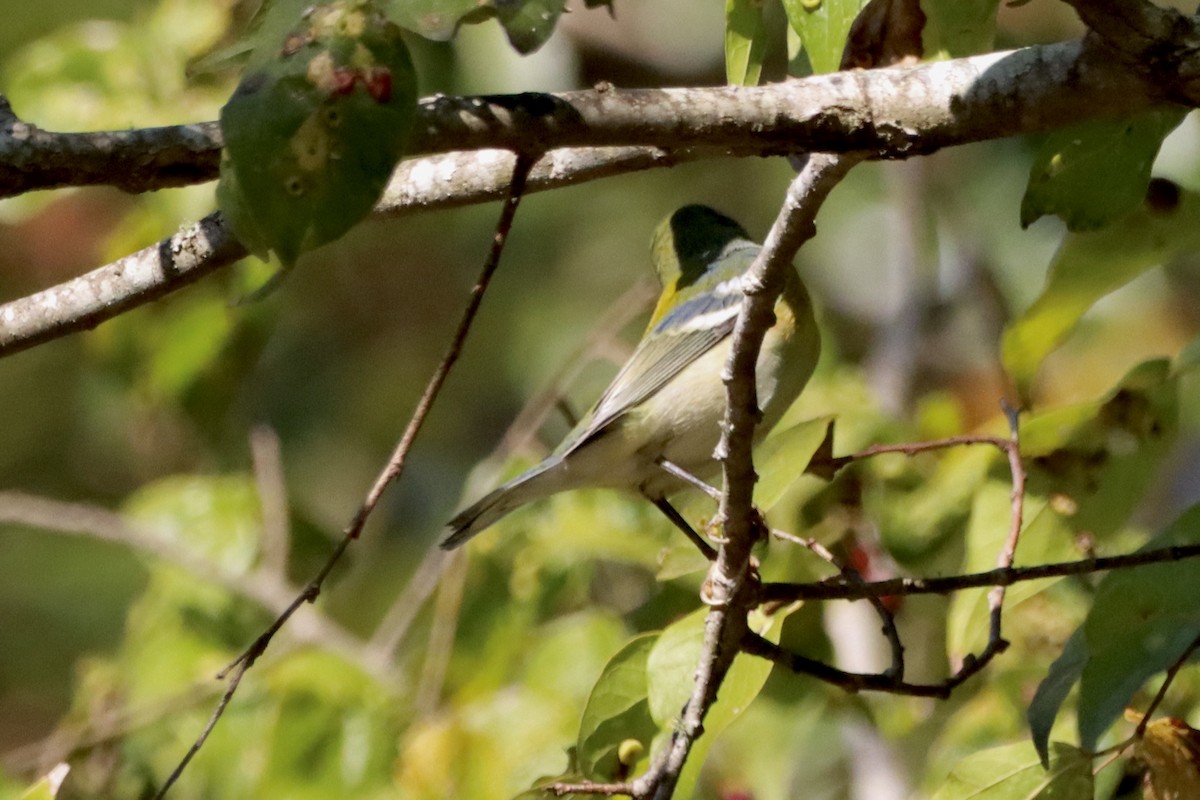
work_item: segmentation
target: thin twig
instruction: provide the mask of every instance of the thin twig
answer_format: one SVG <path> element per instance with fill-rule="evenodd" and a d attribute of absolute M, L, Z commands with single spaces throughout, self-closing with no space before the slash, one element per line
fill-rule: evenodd
<path fill-rule="evenodd" d="M 1026 581 L 1094 573 L 1200 557 L 1200 543 L 1155 549 L 1115 556 L 1092 558 L 1024 567 L 998 568 L 990 571 L 943 577 L 911 578 L 897 578 L 852 585 L 840 578 L 812 583 L 764 583 L 760 590 L 760 601 L 774 603 L 839 599 L 854 600 L 872 596 L 905 596 L 929 594 L 945 595 L 968 588 L 1007 586 Z"/>
<path fill-rule="evenodd" d="M 222 716 L 237 689 L 244 674 L 253 665 L 253 659 L 243 659 L 238 662 L 236 668 L 232 674 L 226 689 L 203 730 L 168 777 L 159 791 L 155 796 L 154 800 L 162 800 L 170 788 L 178 779 L 186 767 L 203 746 L 209 736 Z"/>
<path fill-rule="evenodd" d="M 1158 708 L 1178 673 L 1196 650 L 1200 647 L 1200 637 L 1196 637 L 1172 664 L 1167 670 L 1165 679 L 1136 727 L 1134 737 L 1139 740 L 1143 738 L 1152 716 Z"/>
<path fill-rule="evenodd" d="M 217 675 L 218 679 L 231 676 L 230 686 L 205 729 L 156 795 L 155 800 L 161 800 L 178 778 L 186 764 L 199 749 L 223 713 L 242 676 L 266 650 L 275 635 L 302 605 L 313 602 L 319 595 L 325 581 L 351 543 L 357 539 L 387 487 L 403 473 L 409 451 L 461 350 L 489 283 L 497 268 L 522 195 L 528 171 L 538 157 L 519 152 L 512 177 L 509 196 L 503 205 L 489 254 L 446 353 L 427 385 L 397 446 L 346 529 L 342 538 L 315 577 L 264 632 L 236 659 Z"/>
<path fill-rule="evenodd" d="M 447 563 L 448 553 L 435 545 L 428 550 L 420 563 L 413 571 L 408 581 L 377 626 L 367 646 L 368 657 L 376 663 L 391 663 L 395 653 L 410 629 L 420 610 L 436 588 Z"/>
<path fill-rule="evenodd" d="M 256 484 L 263 518 L 261 546 L 263 568 L 282 576 L 286 576 L 290 545 L 288 517 L 288 505 L 279 438 L 269 426 L 260 425 L 251 430 L 250 442 Z"/>
<path fill-rule="evenodd" d="M 630 784 L 636 798 L 670 799 L 694 741 L 702 734 L 704 717 L 716 698 L 718 690 L 749 631 L 746 614 L 756 601 L 758 583 L 751 575 L 751 550 L 760 527 L 752 505 L 754 474 L 751 449 L 758 412 L 755 390 L 755 366 L 764 336 L 774 319 L 773 306 L 783 287 L 786 273 L 800 245 L 815 234 L 814 217 L 827 195 L 859 158 L 845 155 L 813 154 L 790 186 L 779 213 L 754 262 L 743 277 L 744 302 L 732 335 L 731 355 L 723 376 L 727 387 L 727 411 L 715 457 L 722 462 L 725 486 L 719 516 L 724 526 L 724 538 L 706 583 L 709 608 L 700 660 L 694 676 L 693 689 L 669 740 L 647 772 Z"/>
<path fill-rule="evenodd" d="M 540 788 L 558 797 L 574 794 L 588 794 L 602 796 L 620 796 L 639 797 L 635 783 L 628 782 L 612 783 L 600 783 L 588 781 L 582 781 L 577 783 L 564 782 L 551 784 Z"/>
<path fill-rule="evenodd" d="M 892 664 L 884 674 L 896 678 L 904 676 L 904 647 L 897 628 L 894 614 L 888 609 L 883 597 L 870 596 L 866 598 L 875 610 L 882 624 L 882 632 L 887 640 L 892 654 Z M 812 537 L 803 538 L 784 531 L 772 529 L 771 534 L 775 537 L 804 547 L 839 570 L 842 578 L 852 585 L 862 586 L 866 583 L 861 574 L 854 568 L 838 559 L 829 549 Z"/>
<path fill-rule="evenodd" d="M 446 554 L 444 578 L 439 582 L 427 647 L 414 702 L 415 711 L 418 717 L 430 714 L 435 710 L 442 691 L 446 672 L 453 649 L 466 581 L 468 560 L 466 550 L 460 549 L 456 552 Z"/>

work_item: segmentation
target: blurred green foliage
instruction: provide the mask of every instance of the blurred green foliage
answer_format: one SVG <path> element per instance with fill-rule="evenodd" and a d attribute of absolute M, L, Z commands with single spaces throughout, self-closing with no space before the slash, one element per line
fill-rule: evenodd
<path fill-rule="evenodd" d="M 240 303 L 272 270 L 254 259 L 90 331 L 0 361 L 0 486 L 72 501 L 83 533 L 100 512 L 117 511 L 151 543 L 133 548 L 16 525 L 0 525 L 0 793 L 20 794 L 66 757 L 72 768 L 59 797 L 139 797 L 159 785 L 201 730 L 224 685 L 213 679 L 314 573 L 384 460 L 438 358 L 489 244 L 497 207 L 487 206 L 370 223 L 304 258 L 283 288 L 260 302 Z M 294 619 L 256 667 L 171 797 L 509 798 L 552 776 L 609 778 L 644 768 L 691 684 L 705 565 L 648 504 L 609 492 L 580 490 L 509 516 L 446 566 L 431 601 L 403 595 L 454 508 L 541 457 L 569 427 L 553 410 L 509 430 L 528 400 L 554 388 L 576 409 L 586 407 L 627 353 L 641 318 L 597 329 L 607 307 L 629 307 L 629 287 L 648 277 L 650 224 L 685 202 L 712 203 L 761 237 L 792 174 L 784 162 L 720 160 L 527 197 L 482 315 L 404 474 L 309 614 Z M 831 425 L 837 455 L 879 443 L 1007 430 L 997 402 L 1011 378 L 1031 407 L 1021 426 L 1030 478 L 1019 564 L 1135 550 L 1197 500 L 1196 292 L 1191 206 L 1200 175 L 1194 118 L 1169 138 L 1154 170 L 1186 187 L 1167 222 L 1160 206 L 1136 209 L 1102 232 L 1068 234 L 1051 218 L 1022 231 L 1019 207 L 1036 149 L 1023 141 L 981 144 L 906 164 L 863 165 L 833 194 L 798 265 L 823 310 L 824 358 L 811 385 L 760 451 L 758 496 L 773 526 L 816 539 L 880 577 L 990 569 L 1010 523 L 1009 473 L 1003 456 L 984 446 L 861 461 L 827 480 L 802 471 Z M 1057 771 L 1047 778 L 1026 738 L 1029 701 L 1065 647 L 1034 724 L 1041 737 L 1105 745 L 1129 732 L 1112 718 L 1126 702 L 1144 709 L 1172 648 L 1152 649 L 1159 629 L 1196 615 L 1187 566 L 1020 585 L 1008 590 L 1007 653 L 945 703 L 877 695 L 852 696 L 743 657 L 721 694 L 688 775 L 697 797 L 846 798 L 864 769 L 886 762 L 895 787 L 914 796 L 1083 797 L 1092 762 L 1064 744 L 1049 748 Z M 230 45 L 226 22 L 251 16 L 242 3 L 162 0 L 121 7 L 122 19 L 94 21 L 102 6 L 62 3 L 19 15 L 0 46 L 0 87 L 22 117 L 50 129 L 90 130 L 214 119 L 237 77 L 217 70 L 186 79 L 194 59 Z M 510 4 L 507 34 L 492 22 L 449 43 L 407 36 L 424 92 L 580 87 L 610 68 L 658 85 L 718 80 L 727 54 L 746 83 L 783 56 L 751 32 L 731 47 L 718 13 L 706 29 L 687 0 L 656 0 L 642 8 L 574 12 L 524 61 L 506 43 L 520 14 L 556 4 Z M 127 198 L 105 190 L 45 193 L 0 203 L 0 293 L 15 298 L 147 245 L 212 208 L 212 185 Z M 939 681 L 985 635 L 985 592 L 903 599 L 896 613 L 912 680 Z M 854 621 L 843 604 L 806 604 L 754 624 L 790 650 L 863 670 L 887 667 L 875 618 Z M 925 3 L 940 50 L 953 54 L 986 48 L 993 35 L 995 3 Z M 819 70 L 841 58 L 836 36 L 819 42 L 802 18 L 844 30 L 860 3 L 762 8 L 764 26 L 790 22 Z M 757 551 L 764 580 L 820 580 L 834 569 L 798 546 L 772 540 Z M 248 432 L 265 424 L 279 437 L 283 474 L 255 473 Z M 259 489 L 275 478 L 287 488 L 286 563 Z M 1165 700 L 1170 714 L 1194 714 L 1200 682 L 1186 670 Z M 998 34 L 1021 45 L 1029 21 L 1010 8 Z M 1050 210 L 1069 215 L 1093 188 L 1061 193 Z M 714 506 L 701 496 L 680 505 L 691 520 L 710 518 Z M 411 611 L 411 628 L 394 648 L 395 621 Z M 587 364 L 560 387 L 566 360 Z M 753 17 L 754 3 L 725 5 Z"/>

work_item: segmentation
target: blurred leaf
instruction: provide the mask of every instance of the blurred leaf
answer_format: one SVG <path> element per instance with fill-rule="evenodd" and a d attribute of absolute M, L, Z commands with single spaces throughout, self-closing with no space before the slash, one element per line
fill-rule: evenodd
<path fill-rule="evenodd" d="M 647 660 L 648 698 L 650 714 L 663 731 L 672 730 L 691 694 L 703 646 L 708 608 L 700 608 L 666 628 L 652 647 Z M 704 736 L 695 742 L 678 783 L 677 794 L 682 797 L 690 797 L 709 748 L 722 731 L 745 710 L 761 691 L 772 669 L 771 662 L 742 654 L 736 658 L 722 683 L 719 697 L 704 718 Z M 777 614 L 768 618 L 755 611 L 750 620 L 751 629 L 777 643 L 786 614 Z"/>
<path fill-rule="evenodd" d="M 1174 442 L 1178 427 L 1179 385 L 1166 359 L 1152 359 L 1134 367 L 1103 399 L 1048 411 L 1027 419 L 1021 427 L 1021 448 L 1028 472 L 1027 490 L 1051 497 L 1072 529 L 1103 540 L 1122 526 L 1136 508 Z"/>
<path fill-rule="evenodd" d="M 55 800 L 63 782 L 70 770 L 70 766 L 65 763 L 60 763 L 53 768 L 42 778 L 20 795 L 19 800 Z"/>
<path fill-rule="evenodd" d="M 1049 764 L 1049 737 L 1058 712 L 1081 674 L 1087 661 L 1087 645 L 1082 629 L 1078 629 L 1065 644 L 1062 652 L 1052 664 L 1046 677 L 1039 685 L 1027 712 L 1033 743 L 1043 763 Z"/>
<path fill-rule="evenodd" d="M 300 23 L 305 10 L 314 4 L 310 0 L 263 0 L 245 30 L 233 43 L 204 54 L 189 66 L 192 74 L 204 74 L 232 66 L 240 66 L 246 73 L 256 70 L 276 57 L 288 33 Z"/>
<path fill-rule="evenodd" d="M 784 8 L 791 26 L 799 36 L 804 50 L 815 73 L 826 73 L 838 70 L 852 24 L 868 0 L 783 0 Z"/>
<path fill-rule="evenodd" d="M 565 7 L 564 0 L 391 0 L 388 4 L 391 17 L 399 24 L 431 39 L 442 41 L 452 38 L 461 24 L 478 23 L 494 17 L 498 19 L 513 47 L 524 55 L 536 50 L 548 39 Z M 588 7 L 601 3 L 591 2 Z"/>
<path fill-rule="evenodd" d="M 1183 588 L 1200 586 L 1200 559 L 1189 559 L 1110 572 L 1099 584 L 1092 608 L 1083 626 L 1088 660 L 1081 673 L 1078 718 L 1081 746 L 1091 750 L 1147 679 L 1173 664 L 1200 634 L 1200 596 Z M 1146 550 L 1200 542 L 1200 506 L 1195 506 L 1142 548 Z"/>
<path fill-rule="evenodd" d="M 244 77 L 220 115 L 225 143 L 217 201 L 239 239 L 256 255 L 274 250 L 286 269 L 304 252 L 340 237 L 370 211 L 381 194 L 402 151 L 416 108 L 416 75 L 399 30 L 366 0 L 346 0 L 316 8 L 282 41 L 277 55 Z"/>
<path fill-rule="evenodd" d="M 553 32 L 558 19 L 564 10 L 564 0 L 491 0 L 495 12 L 508 37 L 510 44 L 521 54 L 529 54 L 540 48 Z"/>
<path fill-rule="evenodd" d="M 1192 728 L 1183 720 L 1175 718 L 1161 718 L 1149 724 L 1141 741 L 1137 743 L 1136 751 L 1138 759 L 1147 766 L 1143 789 L 1144 800 L 1177 800 L 1200 797 L 1200 732 Z"/>
<path fill-rule="evenodd" d="M 315 649 L 295 653 L 265 673 L 271 689 L 271 698 L 276 707 L 258 741 L 264 749 L 264 761 L 254 796 L 276 795 L 300 799 L 356 795 L 368 789 L 389 787 L 398 729 L 392 710 L 395 700 L 379 683 L 337 655 Z"/>
<path fill-rule="evenodd" d="M 261 510 L 256 484 L 250 476 L 237 475 L 221 476 L 186 475 L 165 478 L 141 488 L 127 499 L 124 510 L 130 517 L 145 524 L 150 531 L 163 537 L 172 546 L 192 552 L 232 575 L 245 574 L 257 559 L 261 526 Z"/>
<path fill-rule="evenodd" d="M 1187 112 L 1173 109 L 1143 113 L 1128 119 L 1094 121 L 1052 132 L 1043 143 L 1031 169 L 1028 185 L 1021 204 L 1020 219 L 1023 228 L 1045 215 L 1056 215 L 1062 218 L 1070 231 L 1090 231 L 1102 228 L 1136 209 L 1145 197 L 1152 166 L 1164 138 L 1180 124 Z"/>
<path fill-rule="evenodd" d="M 993 481 L 984 485 L 976 495 L 966 536 L 967 557 L 962 569 L 966 574 L 994 569 L 1009 533 L 1011 514 L 1011 485 L 1000 481 Z M 1061 516 L 1048 504 L 1031 502 L 1034 498 L 1026 497 L 1026 524 L 1022 530 L 1015 563 L 1036 564 L 1067 560 L 1078 555 L 1072 531 Z M 947 623 L 947 648 L 952 658 L 958 660 L 986 643 L 989 627 L 988 587 L 957 592 L 951 600 Z M 1007 588 L 1004 608 L 1006 613 L 1045 589 L 1057 579 L 1020 582 Z"/>
<path fill-rule="evenodd" d="M 659 634 L 643 634 L 633 639 L 609 661 L 593 689 L 581 718 L 576 755 L 580 772 L 588 780 L 606 781 L 616 779 L 619 771 L 618 751 L 624 741 L 637 740 L 649 751 L 649 746 L 659 728 L 651 716 L 648 701 L 647 662 L 651 650 L 658 639 Z"/>
<path fill-rule="evenodd" d="M 1092 758 L 1089 754 L 1068 745 L 1056 742 L 1052 746 L 1050 764 L 1045 769 L 1028 743 L 1007 745 L 978 752 L 960 761 L 937 793 L 933 800 L 1093 800 Z"/>
<path fill-rule="evenodd" d="M 725 11 L 725 58 L 727 82 L 731 84 L 753 86 L 759 83 L 767 41 L 767 33 L 763 19 L 763 0 L 726 0 Z"/>
<path fill-rule="evenodd" d="M 923 56 L 922 32 L 926 21 L 918 0 L 870 0 L 855 20 L 847 37 L 847 43 L 841 62 L 841 69 L 867 69 L 892 65 L 903 61 L 918 60 Z"/>
<path fill-rule="evenodd" d="M 1007 327 L 1002 340 L 1002 361 L 1026 402 L 1029 398 L 1037 371 L 1043 360 L 1068 335 L 1085 312 L 1101 298 L 1129 282 L 1146 270 L 1179 254 L 1200 249 L 1200 196 L 1163 181 L 1151 182 L 1147 202 L 1100 232 L 1067 234 L 1050 265 L 1045 288 L 1033 305 Z"/>
<path fill-rule="evenodd" d="M 764 512 L 769 512 L 780 500 L 794 483 L 805 475 L 808 464 L 824 442 L 833 425 L 834 417 L 824 417 L 802 422 L 782 431 L 773 434 L 756 449 L 755 466 L 761 477 L 755 487 L 755 504 Z"/>
<path fill-rule="evenodd" d="M 998 0 L 921 0 L 921 6 L 926 16 L 926 24 L 924 30 L 924 52 L 928 58 L 955 58 L 990 51 L 993 47 Z"/>
<path fill-rule="evenodd" d="M 389 15 L 399 24 L 428 38 L 445 42 L 453 37 L 462 22 L 479 21 L 490 16 L 490 3 L 486 0 L 391 0 L 388 4 Z M 473 11 L 478 19 L 471 17 Z"/>

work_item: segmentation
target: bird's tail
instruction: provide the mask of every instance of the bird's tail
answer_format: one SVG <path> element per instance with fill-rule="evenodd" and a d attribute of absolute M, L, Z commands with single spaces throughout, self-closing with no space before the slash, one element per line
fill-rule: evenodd
<path fill-rule="evenodd" d="M 551 458 L 494 490 L 450 520 L 446 526 L 452 531 L 439 545 L 444 550 L 454 549 L 488 528 L 506 515 L 532 500 L 555 493 L 567 487 L 558 485 L 559 481 L 553 480 L 551 476 L 557 474 L 552 471 L 562 463 L 560 458 Z"/>

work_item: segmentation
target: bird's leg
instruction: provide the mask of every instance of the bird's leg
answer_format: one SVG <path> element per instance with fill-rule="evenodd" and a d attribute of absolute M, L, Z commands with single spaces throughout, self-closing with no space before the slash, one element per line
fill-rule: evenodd
<path fill-rule="evenodd" d="M 708 542 L 703 539 L 665 498 L 648 498 L 671 522 L 691 540 L 709 561 L 714 561 L 718 553 Z"/>
<path fill-rule="evenodd" d="M 676 464 L 660 457 L 656 462 L 658 466 L 671 475 L 707 494 L 711 498 L 719 501 L 721 497 L 720 491 Z"/>

